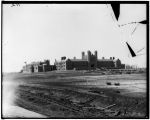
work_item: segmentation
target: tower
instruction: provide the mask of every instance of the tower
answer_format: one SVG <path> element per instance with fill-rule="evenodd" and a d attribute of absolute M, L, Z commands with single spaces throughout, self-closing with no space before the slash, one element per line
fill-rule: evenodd
<path fill-rule="evenodd" d="M 82 60 L 85 59 L 85 54 L 86 53 L 82 52 Z"/>
<path fill-rule="evenodd" d="M 91 70 L 91 53 L 88 49 L 87 54 L 88 65 L 88 69 Z"/>
<path fill-rule="evenodd" d="M 94 55 L 95 53 L 95 70 L 97 68 L 97 64 L 98 54 L 96 50 L 95 49 Z"/>
<path fill-rule="evenodd" d="M 87 59 L 90 64 L 91 54 L 91 53 L 88 49 L 87 54 Z"/>

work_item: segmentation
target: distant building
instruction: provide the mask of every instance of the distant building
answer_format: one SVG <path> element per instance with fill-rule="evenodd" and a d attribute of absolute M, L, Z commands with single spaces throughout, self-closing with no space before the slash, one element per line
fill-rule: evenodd
<path fill-rule="evenodd" d="M 110 57 L 110 59 L 106 59 L 103 57 L 102 59 L 98 59 L 98 54 L 96 50 L 93 55 L 90 51 L 87 51 L 87 55 L 86 56 L 84 52 L 82 52 L 82 54 L 81 59 L 76 59 L 75 57 L 72 59 L 66 59 L 66 57 L 61 57 L 61 60 L 59 61 L 55 60 L 56 69 L 59 70 L 94 70 L 98 68 L 101 69 L 101 68 L 114 69 L 123 69 L 125 68 L 125 64 L 121 64 L 121 62 L 118 58 L 116 61 L 114 57 Z"/>
<path fill-rule="evenodd" d="M 45 72 L 54 70 L 57 68 L 53 65 L 50 65 L 50 64 L 49 60 L 45 60 L 44 62 L 32 62 L 31 64 L 27 64 L 24 66 L 23 67 L 23 72 L 26 73 L 40 72 Z"/>
<path fill-rule="evenodd" d="M 134 70 L 138 69 L 138 66 L 137 65 L 125 65 L 125 69 L 136 69 Z"/>

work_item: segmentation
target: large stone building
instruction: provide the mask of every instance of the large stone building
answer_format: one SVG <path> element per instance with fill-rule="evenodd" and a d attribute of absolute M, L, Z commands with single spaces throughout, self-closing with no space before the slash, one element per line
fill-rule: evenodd
<path fill-rule="evenodd" d="M 40 72 L 45 72 L 54 70 L 57 68 L 53 65 L 50 65 L 50 64 L 49 60 L 45 60 L 44 62 L 32 62 L 31 64 L 27 64 L 24 66 L 23 67 L 23 72 L 26 73 Z"/>
<path fill-rule="evenodd" d="M 82 52 L 82 54 L 81 59 L 76 59 L 75 57 L 72 59 L 66 59 L 66 57 L 61 57 L 61 60 L 59 61 L 55 60 L 56 69 L 59 70 L 94 70 L 98 68 L 99 69 L 103 68 L 112 69 L 123 69 L 125 68 L 125 64 L 121 64 L 121 61 L 118 59 L 113 58 L 115 57 L 110 57 L 110 59 L 106 59 L 103 57 L 102 59 L 98 59 L 98 54 L 96 50 L 93 55 L 90 51 L 87 51 L 87 55 L 86 56 L 84 52 Z"/>

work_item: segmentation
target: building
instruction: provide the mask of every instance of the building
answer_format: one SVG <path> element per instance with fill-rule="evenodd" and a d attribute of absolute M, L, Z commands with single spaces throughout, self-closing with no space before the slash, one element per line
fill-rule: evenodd
<path fill-rule="evenodd" d="M 92 51 L 87 51 L 87 55 L 86 56 L 84 52 L 82 52 L 81 57 L 81 59 L 76 59 L 75 57 L 72 59 L 66 59 L 66 57 L 61 57 L 61 60 L 59 61 L 55 60 L 56 69 L 59 70 L 96 70 L 97 68 L 99 69 L 103 68 L 110 69 L 123 69 L 125 68 L 125 64 L 121 64 L 121 62 L 118 58 L 117 61 L 114 57 L 110 57 L 110 59 L 106 59 L 103 57 L 102 59 L 98 59 L 98 54 L 96 50 L 93 55 L 91 52 Z"/>
<path fill-rule="evenodd" d="M 56 70 L 56 67 L 54 65 L 50 65 L 50 64 L 49 60 L 44 60 L 44 62 L 32 62 L 31 64 L 27 64 L 24 66 L 23 67 L 23 72 L 26 73 L 40 72 L 45 72 L 49 71 Z"/>

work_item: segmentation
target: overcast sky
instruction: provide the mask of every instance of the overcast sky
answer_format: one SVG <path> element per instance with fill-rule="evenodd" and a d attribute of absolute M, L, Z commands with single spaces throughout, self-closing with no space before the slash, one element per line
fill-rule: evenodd
<path fill-rule="evenodd" d="M 25 61 L 29 63 L 33 61 L 41 61 L 45 59 L 49 59 L 52 65 L 55 59 L 59 60 L 61 56 L 65 56 L 68 58 L 72 58 L 76 55 L 76 58 L 81 58 L 81 52 L 84 51 L 91 50 L 91 52 L 98 51 L 98 58 L 104 57 L 108 58 L 113 56 L 120 59 L 122 63 L 129 64 L 135 64 L 141 67 L 146 67 L 146 49 L 144 49 L 139 53 L 145 55 L 140 55 L 134 58 L 132 58 L 128 49 L 125 43 L 127 41 L 135 51 L 135 52 L 141 49 L 146 47 L 146 25 L 138 24 L 126 25 L 122 27 L 118 27 L 118 24 L 122 25 L 131 22 L 138 22 L 146 19 L 146 5 L 138 5 L 131 4 L 121 5 L 121 10 L 119 19 L 117 22 L 114 16 L 112 9 L 110 5 L 102 4 L 37 4 L 22 4 L 18 6 L 11 7 L 11 4 L 3 4 L 3 56 L 3 72 L 13 72 L 20 71 Z M 136 26 L 138 26 L 136 30 L 132 36 L 131 35 Z"/>

